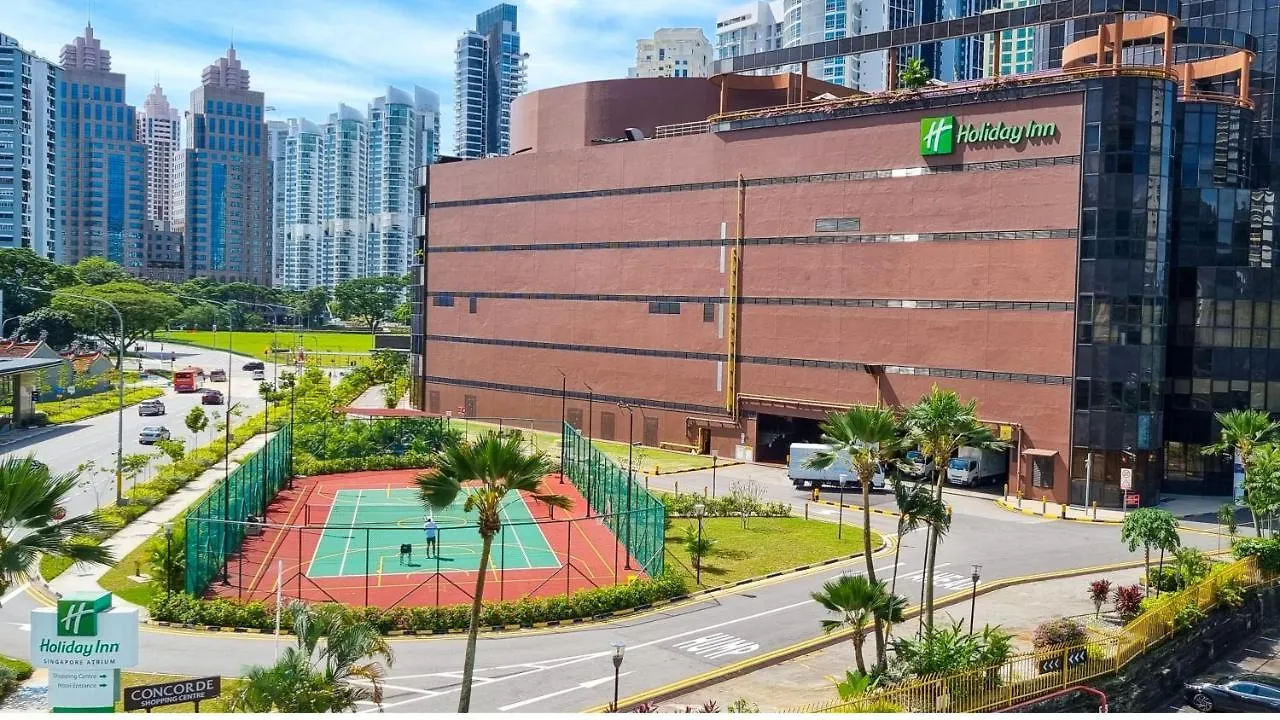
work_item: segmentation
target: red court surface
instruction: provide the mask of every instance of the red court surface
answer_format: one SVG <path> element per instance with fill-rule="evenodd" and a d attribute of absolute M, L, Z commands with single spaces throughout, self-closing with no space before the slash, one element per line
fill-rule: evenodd
<path fill-rule="evenodd" d="M 246 538 L 242 551 L 228 558 L 227 583 L 215 578 L 208 595 L 267 601 L 276 596 L 278 584 L 283 598 L 393 608 L 471 603 L 481 540 L 474 525 L 441 528 L 442 559 L 424 557 L 423 508 L 405 501 L 419 471 L 356 472 L 295 480 L 293 489 L 284 489 L 268 508 L 262 533 Z M 626 557 L 626 548 L 598 516 L 588 517 L 587 504 L 573 484 L 551 475 L 543 487 L 572 498 L 572 511 L 553 511 L 525 496 L 523 508 L 513 496 L 513 514 L 536 523 L 508 527 L 494 539 L 483 597 L 486 602 L 517 600 L 527 596 L 547 597 L 624 582 L 644 574 L 639 563 Z M 391 524 L 367 525 L 351 521 L 357 515 L 340 512 L 335 502 L 340 497 L 368 498 L 358 512 L 385 510 L 406 519 Z M 411 565 L 401 565 L 395 544 L 387 555 L 386 533 L 396 533 L 397 542 L 414 544 Z M 339 547 L 337 564 L 333 553 L 321 554 L 323 548 Z"/>

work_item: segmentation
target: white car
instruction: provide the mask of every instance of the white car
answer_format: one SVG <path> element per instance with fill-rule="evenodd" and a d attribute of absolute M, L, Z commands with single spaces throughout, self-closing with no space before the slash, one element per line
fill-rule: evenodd
<path fill-rule="evenodd" d="M 166 427 L 160 426 L 147 426 L 140 431 L 139 438 L 140 444 L 147 445 L 151 445 L 161 440 L 169 440 L 171 436 L 169 431 Z"/>
<path fill-rule="evenodd" d="M 262 370 L 254 370 L 252 373 L 252 381 L 265 381 L 265 372 Z"/>

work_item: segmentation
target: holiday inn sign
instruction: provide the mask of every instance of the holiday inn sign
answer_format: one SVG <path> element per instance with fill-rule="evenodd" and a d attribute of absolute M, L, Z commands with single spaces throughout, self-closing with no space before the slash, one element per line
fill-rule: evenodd
<path fill-rule="evenodd" d="M 30 654 L 32 665 L 49 669 L 49 701 L 54 712 L 110 712 L 119 696 L 119 670 L 138 665 L 139 618 L 137 609 L 114 607 L 112 595 L 106 592 L 67 593 L 58 599 L 55 607 L 43 607 L 32 610 L 30 618 Z"/>
<path fill-rule="evenodd" d="M 985 122 L 980 125 L 972 124 L 958 124 L 955 116 L 923 117 L 920 124 L 920 155 L 925 156 L 952 154 L 957 144 L 966 145 L 991 144 L 1016 147 L 1031 139 L 1058 139 L 1058 130 L 1055 123 L 1043 123 L 1032 120 L 1020 125 L 1009 125 L 1003 122 L 995 123 Z"/>

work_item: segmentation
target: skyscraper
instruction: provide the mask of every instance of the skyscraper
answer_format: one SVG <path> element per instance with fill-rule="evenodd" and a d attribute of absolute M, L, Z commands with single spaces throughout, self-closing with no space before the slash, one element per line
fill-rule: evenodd
<path fill-rule="evenodd" d="M 349 106 L 340 105 L 337 113 L 331 114 L 325 128 L 324 179 L 324 260 L 325 276 L 322 283 L 331 288 L 343 282 L 367 275 L 367 249 L 369 193 L 369 128 L 363 113 Z"/>
<path fill-rule="evenodd" d="M 711 46 L 702 28 L 663 28 L 656 31 L 653 37 L 637 40 L 636 63 L 629 71 L 629 77 L 649 78 L 654 77 L 704 77 L 708 75 L 712 52 Z"/>
<path fill-rule="evenodd" d="M 525 90 L 527 54 L 521 53 L 516 6 L 504 3 L 495 6 L 477 15 L 475 31 L 465 31 L 457 43 L 455 81 L 455 152 L 464 159 L 508 154 L 510 150 L 510 103 Z"/>
<path fill-rule="evenodd" d="M 136 137 L 146 148 L 147 219 L 159 224 L 171 222 L 175 175 L 181 140 L 181 116 L 176 108 L 171 107 L 159 84 L 153 87 L 137 117 Z"/>
<path fill-rule="evenodd" d="M 117 263 L 134 273 L 143 274 L 146 263 L 146 148 L 136 138 L 136 110 L 125 102 L 125 75 L 111 72 L 111 55 L 93 35 L 93 27 L 86 27 L 83 35 L 62 48 L 60 58 L 64 73 L 58 91 L 63 128 L 59 139 L 59 177 L 61 228 L 64 243 L 62 257 L 68 265 L 87 257 L 102 257 Z"/>
<path fill-rule="evenodd" d="M 266 285 L 272 281 L 269 144 L 264 118 L 264 95 L 250 89 L 250 79 L 232 47 L 228 54 L 203 70 L 201 86 L 191 93 L 190 125 L 185 149 L 179 156 L 180 181 L 175 192 L 174 225 L 185 234 L 187 274 L 210 277 L 220 281 L 243 281 Z"/>
<path fill-rule="evenodd" d="M 715 54 L 718 59 L 842 38 L 889 27 L 889 6 L 901 0 L 773 0 L 769 2 L 760 1 L 723 11 L 717 15 Z M 809 76 L 856 89 L 875 89 L 884 87 L 884 52 L 817 61 L 809 64 Z M 777 70 L 799 72 L 801 67 L 786 67 Z"/>
<path fill-rule="evenodd" d="M 277 281 L 288 288 L 303 289 L 323 284 L 323 239 L 322 208 L 324 173 L 324 134 L 320 127 L 304 119 L 291 119 L 284 123 L 271 123 L 273 183 L 275 197 L 272 205 L 273 221 L 273 247 L 281 273 Z"/>
<path fill-rule="evenodd" d="M 414 212 L 413 169 L 421 164 L 424 122 L 424 115 L 439 105 L 434 93 L 417 87 L 414 94 L 389 86 L 385 95 L 374 99 L 369 106 L 369 167 L 368 194 L 369 230 L 366 274 L 374 276 L 403 275 L 408 269 Z"/>
<path fill-rule="evenodd" d="M 986 35 L 984 40 L 982 73 L 984 77 L 996 74 L 1003 76 L 1034 72 L 1037 68 L 1037 35 L 1035 27 L 1026 27 Z M 1027 6 L 1033 4 L 1036 0 L 1001 0 L 998 7 L 983 11 L 987 13 Z"/>
<path fill-rule="evenodd" d="M 27 248 L 46 258 L 58 259 L 61 252 L 58 209 L 60 192 L 56 182 L 59 135 L 57 96 L 60 70 L 57 65 L 22 49 L 16 39 L 0 33 L 0 248 Z"/>

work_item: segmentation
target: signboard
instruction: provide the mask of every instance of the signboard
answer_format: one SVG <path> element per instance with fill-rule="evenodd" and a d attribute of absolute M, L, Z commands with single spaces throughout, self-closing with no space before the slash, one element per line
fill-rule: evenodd
<path fill-rule="evenodd" d="M 1233 499 L 1237 505 L 1242 504 L 1245 496 L 1245 471 L 1242 459 L 1241 453 L 1237 450 L 1234 457 L 1233 466 Z"/>
<path fill-rule="evenodd" d="M 1011 441 L 1013 438 L 1013 427 L 1010 425 L 1002 425 L 999 426 L 999 439 L 1003 441 Z"/>
<path fill-rule="evenodd" d="M 153 708 L 189 702 L 195 703 L 197 712 L 201 701 L 212 699 L 221 696 L 221 677 L 214 676 L 157 684 L 125 688 L 123 702 L 125 711 L 142 710 L 149 710 Z"/>
<path fill-rule="evenodd" d="M 1127 508 L 1140 506 L 1140 494 L 1136 493 L 1124 493 L 1124 507 Z"/>
<path fill-rule="evenodd" d="M 980 124 L 960 124 L 955 116 L 922 117 L 920 128 L 920 152 L 921 156 L 945 155 L 953 153 L 957 145 L 974 145 L 981 144 L 1017 147 L 1029 139 L 1056 139 L 1059 133 L 1055 123 L 1045 123 L 1032 120 L 1020 125 L 1008 125 L 1003 122 L 984 122 Z"/>
<path fill-rule="evenodd" d="M 1039 674 L 1045 674 L 1059 671 L 1063 669 L 1063 656 L 1059 654 L 1052 657 L 1041 660 L 1038 664 L 1038 668 Z M 1066 653 L 1066 662 L 1068 667 L 1072 667 L 1084 663 L 1087 659 L 1087 650 L 1084 648 L 1077 648 Z"/>
<path fill-rule="evenodd" d="M 1133 470 L 1130 468 L 1122 468 L 1120 471 L 1120 486 L 1122 490 L 1132 490 Z"/>
<path fill-rule="evenodd" d="M 30 612 L 30 653 L 32 665 L 50 669 L 50 704 L 54 712 L 112 711 L 118 692 L 118 670 L 138 664 L 139 620 L 137 609 L 113 608 L 111 594 L 104 592 L 83 592 L 64 595 L 53 608 L 37 608 Z"/>

